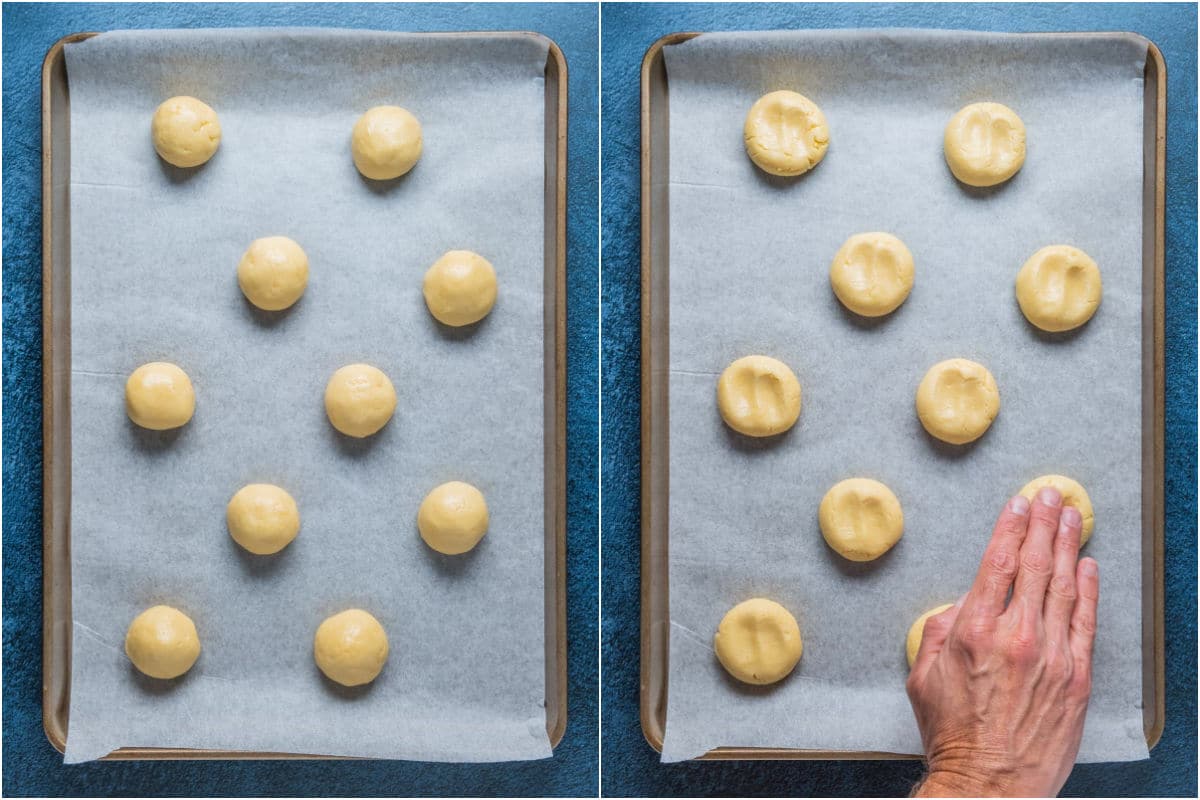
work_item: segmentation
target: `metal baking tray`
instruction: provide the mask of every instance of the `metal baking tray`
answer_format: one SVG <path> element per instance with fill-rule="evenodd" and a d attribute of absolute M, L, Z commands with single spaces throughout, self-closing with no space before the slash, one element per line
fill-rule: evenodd
<path fill-rule="evenodd" d="M 49 49 L 42 67 L 43 321 L 43 725 L 50 743 L 61 752 L 65 750 L 69 716 L 71 647 L 71 501 L 70 380 L 71 358 L 70 294 L 70 94 L 63 46 L 98 34 L 87 32 L 64 36 Z M 548 53 L 545 71 L 544 409 L 546 728 L 552 748 L 562 740 L 566 725 L 567 687 L 566 634 L 566 211 L 567 71 L 564 55 L 555 43 L 547 39 Z M 331 758 L 303 754 L 163 748 L 129 747 L 110 753 L 105 759 L 256 759 Z M 532 32 L 485 32 L 492 37 L 545 37 Z M 442 37 L 479 36 L 465 32 L 423 34 Z"/>
<path fill-rule="evenodd" d="M 666 723 L 670 617 L 668 556 L 669 540 L 668 497 L 669 439 L 668 434 L 669 304 L 669 95 L 663 48 L 699 36 L 700 32 L 679 32 L 659 38 L 645 53 L 641 71 L 641 586 L 641 641 L 640 716 L 644 736 L 653 748 L 661 752 Z M 1166 94 L 1166 67 L 1160 50 L 1150 43 L 1145 63 L 1143 165 L 1142 445 L 1143 725 L 1148 746 L 1153 747 L 1162 736 L 1165 718 L 1163 478 L 1164 386 L 1164 257 Z M 881 752 L 740 747 L 720 747 L 707 752 L 701 759 L 769 760 L 774 759 L 913 759 L 919 756 Z M 1062 34 L 1040 33 L 1028 36 L 1052 37 Z"/>

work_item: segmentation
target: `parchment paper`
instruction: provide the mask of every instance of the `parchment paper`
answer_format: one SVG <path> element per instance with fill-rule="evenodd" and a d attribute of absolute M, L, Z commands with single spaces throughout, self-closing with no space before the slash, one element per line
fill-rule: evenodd
<path fill-rule="evenodd" d="M 1006 499 L 1039 474 L 1072 475 L 1087 488 L 1095 507 L 1096 531 L 1085 552 L 1100 562 L 1101 592 L 1092 695 L 1080 760 L 1135 760 L 1148 756 L 1142 729 L 1140 505 L 1142 80 L 1146 41 L 1136 38 L 1043 38 L 936 31 L 801 31 L 707 35 L 665 49 L 670 95 L 670 669 L 664 762 L 694 757 L 718 745 L 920 752 L 920 740 L 905 693 L 904 636 L 915 617 L 932 606 L 954 601 L 969 588 L 996 515 Z M 1016 272 L 1034 251 L 1053 242 L 1079 246 L 1099 262 L 1105 284 L 1102 305 L 1090 323 L 1075 335 L 1042 337 L 1024 321 L 1013 295 Z M 711 637 L 725 611 L 753 595 L 773 598 L 796 614 L 804 640 L 804 656 L 793 675 L 774 688 L 752 689 L 728 679 L 712 652 Z M 819 103 L 829 122 L 831 144 L 823 163 L 800 179 L 771 179 L 752 165 L 743 149 L 741 123 L 756 98 L 779 87 L 797 90 Z M 723 425 L 714 402 L 716 377 L 733 359 L 753 352 L 776 356 L 794 368 L 803 388 L 803 410 L 793 432 L 770 444 L 742 439 Z M 962 105 L 993 99 L 1013 106 L 1028 127 L 1028 158 L 1016 178 L 995 190 L 969 190 L 955 183 L 942 158 L 943 126 Z M 900 310 L 878 322 L 861 321 L 842 310 L 828 284 L 829 261 L 848 235 L 885 230 L 903 239 L 916 257 L 915 289 Z M 913 410 L 916 387 L 929 365 L 955 356 L 985 363 L 999 383 L 1002 410 L 989 432 L 973 447 L 942 446 L 925 434 Z M 863 566 L 844 561 L 824 544 L 816 518 L 820 498 L 836 481 L 853 476 L 873 477 L 893 488 L 905 510 L 905 536 L 886 556 Z"/>
<path fill-rule="evenodd" d="M 72 353 L 72 589 L 74 630 L 67 763 L 95 759 L 120 746 L 191 747 L 453 761 L 547 758 L 544 699 L 542 323 L 543 311 L 544 40 L 281 29 L 117 32 L 67 47 L 71 99 Z M 427 267 L 447 249 L 475 249 L 496 265 L 500 296 L 490 317 L 465 334 L 438 328 L 424 307 L 420 282 Z M 369 609 L 388 631 L 392 654 L 380 677 L 366 689 L 344 690 L 321 677 L 312 660 L 312 636 L 322 618 L 350 607 Z M 423 122 L 425 149 L 417 168 L 393 185 L 372 185 L 357 174 L 348 149 L 351 127 L 368 106 L 403 104 Z M 156 602 L 177 606 L 194 618 L 204 649 L 192 672 L 171 683 L 141 678 L 122 653 L 125 630 L 133 616 Z M 298 240 L 310 258 L 310 280 L 304 298 L 287 313 L 257 313 L 238 291 L 235 266 L 252 239 L 278 233 Z M 277 483 L 297 498 L 303 525 L 297 540 L 278 556 L 254 557 L 237 547 L 226 533 L 224 507 L 236 489 L 250 482 Z M 351 440 L 333 431 L 323 412 L 323 386 L 337 368 L 362 360 L 388 373 L 400 397 L 395 417 L 369 440 Z M 488 499 L 491 528 L 479 547 L 462 557 L 439 556 L 423 544 L 415 527 L 417 508 L 426 491 L 453 478 L 476 484 Z M 174 170 L 155 157 L 148 130 L 156 104 L 174 94 L 198 95 L 219 113 L 224 137 L 215 159 L 196 171 Z M 132 426 L 123 409 L 123 384 L 134 367 L 154 359 L 176 362 L 189 374 L 198 394 L 195 418 L 177 434 L 152 434 Z"/>

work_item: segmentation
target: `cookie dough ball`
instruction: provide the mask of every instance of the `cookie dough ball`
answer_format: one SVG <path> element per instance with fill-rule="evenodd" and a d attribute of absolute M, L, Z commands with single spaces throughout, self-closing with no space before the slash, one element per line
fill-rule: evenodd
<path fill-rule="evenodd" d="M 888 233 L 873 232 L 857 234 L 849 238 L 836 253 L 830 271 L 830 278 L 833 290 L 838 299 L 851 311 L 864 317 L 879 317 L 892 312 L 907 298 L 912 289 L 914 277 L 914 264 L 912 254 L 900 239 Z"/>
<path fill-rule="evenodd" d="M 484 318 L 493 308 L 497 295 L 497 283 L 495 271 L 491 263 L 476 253 L 465 250 L 454 250 L 444 254 L 429 268 L 424 277 L 423 292 L 426 304 L 431 314 L 442 324 L 457 327 L 473 324 Z"/>
<path fill-rule="evenodd" d="M 150 677 L 161 679 L 171 679 L 181 676 L 191 668 L 200 654 L 200 643 L 194 623 L 187 615 L 174 608 L 159 604 L 144 611 L 133 620 L 128 629 L 125 641 L 125 651 L 129 659 L 139 671 Z"/>
<path fill-rule="evenodd" d="M 351 609 L 330 617 L 323 621 L 317 630 L 314 639 L 314 659 L 321 672 L 331 680 L 344 686 L 351 687 L 370 683 L 379 675 L 388 657 L 389 645 L 385 630 L 375 617 L 361 609 Z"/>
<path fill-rule="evenodd" d="M 153 143 L 156 151 L 161 158 L 176 167 L 189 168 L 204 164 L 216 153 L 221 140 L 221 128 L 216 112 L 209 106 L 196 98 L 188 96 L 175 96 L 160 104 L 153 115 L 151 129 Z"/>
<path fill-rule="evenodd" d="M 151 362 L 138 367 L 128 378 L 125 389 L 126 410 L 130 419 L 141 427 L 152 430 L 165 430 L 182 427 L 194 416 L 195 398 L 193 387 L 186 373 L 176 365 L 164 362 Z"/>
<path fill-rule="evenodd" d="M 863 478 L 852 478 L 837 483 L 824 495 L 819 507 L 819 523 L 824 538 L 828 545 L 846 559 L 859 562 L 874 560 L 889 550 L 901 538 L 903 531 L 903 515 L 900 503 L 892 491 L 879 481 Z"/>
<path fill-rule="evenodd" d="M 1101 276 L 1096 262 L 1083 251 L 1067 245 L 1052 245 L 1039 250 L 1027 260 L 1018 274 L 1016 282 L 1016 296 L 1022 312 L 1030 323 L 1043 330 L 1053 332 L 1067 331 L 1081 326 L 1091 318 L 1100 304 L 1102 292 Z"/>
<path fill-rule="evenodd" d="M 483 494 L 472 485 L 458 481 L 452 481 L 438 486 L 425 497 L 420 506 L 418 514 L 418 527 L 421 537 L 429 547 L 443 554 L 454 555 L 465 553 L 474 548 L 486 533 L 489 521 L 488 509 Z"/>
<path fill-rule="evenodd" d="M 1037 477 L 1026 485 L 1018 492 L 1032 503 L 1038 491 L 1046 486 L 1050 486 L 1058 490 L 1062 497 L 1063 506 L 1074 506 L 1080 513 L 1082 522 L 1081 531 L 1081 546 L 1089 541 L 1094 529 L 1094 510 L 1089 496 L 1083 486 L 1071 478 L 1054 474 Z"/>
<path fill-rule="evenodd" d="M 713 641 L 715 653 L 722 666 L 735 678 L 745 683 L 763 685 L 774 683 L 789 675 L 801 658 L 802 644 L 799 627 L 793 615 L 778 603 L 767 599 L 755 598 L 740 603 L 727 612 L 719 625 Z"/>
<path fill-rule="evenodd" d="M 352 138 L 352 156 L 357 169 L 364 177 L 374 180 L 390 180 L 404 175 L 414 167 L 422 153 L 422 132 L 420 123 L 412 113 L 400 106 L 377 106 L 369 110 L 359 118 L 353 129 Z"/>
<path fill-rule="evenodd" d="M 269 311 L 279 311 L 290 307 L 302 296 L 306 288 L 309 268 L 307 256 L 301 247 L 291 239 L 280 235 L 256 239 L 245 252 L 238 265 L 237 274 L 239 286 L 247 299 L 258 308 Z"/>
<path fill-rule="evenodd" d="M 375 367 L 365 364 L 352 364 L 337 370 L 330 379 L 325 390 L 324 401 L 328 418 L 335 429 L 348 436 L 362 438 L 375 434 L 387 424 L 393 414 L 397 401 L 395 389 L 386 375 Z"/>
<path fill-rule="evenodd" d="M 925 612 L 914 622 L 907 633 L 906 642 L 906 652 L 908 664 L 911 669 L 915 661 L 922 641 L 925 624 L 928 619 L 951 608 L 953 604 L 945 604 Z"/>
<path fill-rule="evenodd" d="M 752 355 L 738 359 L 728 366 L 719 378 L 717 390 L 718 407 L 725 423 L 738 432 L 751 437 L 765 437 L 781 433 L 791 428 L 798 419 L 801 406 L 801 389 L 797 378 L 787 365 L 771 357 L 759 355 Z"/>
<path fill-rule="evenodd" d="M 1007 106 L 992 102 L 981 102 L 968 105 L 955 114 L 948 123 L 944 136 L 944 150 L 947 163 L 954 176 L 963 183 L 975 187 L 987 187 L 999 184 L 1011 178 L 1023 166 L 1026 149 L 1026 132 L 1021 119 Z"/>
<path fill-rule="evenodd" d="M 813 101 L 794 91 L 780 90 L 763 95 L 751 108 L 744 123 L 744 141 L 746 150 L 753 163 L 764 171 L 777 176 L 797 176 L 815 167 L 825 155 L 829 141 L 829 129 L 823 112 Z"/>
<path fill-rule="evenodd" d="M 253 554 L 264 555 L 273 554 L 283 549 L 296 537 L 300 527 L 300 520 L 297 506 L 291 495 L 280 487 L 268 484 L 250 484 L 240 489 L 227 504 L 227 526 L 231 537 L 242 547 Z"/>
<path fill-rule="evenodd" d="M 980 364 L 965 359 L 957 358 L 941 362 L 930 368 L 919 385 L 916 397 L 916 409 L 921 422 L 928 433 L 938 439 L 953 444 L 964 444 L 976 440 L 985 433 L 998 413 L 1000 405 L 998 388 L 992 374 Z"/>

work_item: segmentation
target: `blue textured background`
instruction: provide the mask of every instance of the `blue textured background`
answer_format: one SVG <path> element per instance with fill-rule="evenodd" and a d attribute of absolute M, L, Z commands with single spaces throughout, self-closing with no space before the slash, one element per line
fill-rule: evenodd
<path fill-rule="evenodd" d="M 3 309 L 4 313 L 3 636 L 3 790 L 5 795 L 595 795 L 597 783 L 596 522 L 597 170 L 596 6 L 592 4 L 434 5 L 319 4 L 5 5 L 3 11 Z M 232 27 L 237 26 L 320 26 L 412 31 L 513 29 L 539 31 L 559 43 L 568 63 L 570 116 L 569 163 L 568 577 L 569 697 L 567 733 L 550 761 L 487 765 L 452 765 L 389 761 L 353 762 L 123 762 L 64 767 L 43 734 L 41 712 L 41 329 L 40 66 L 49 47 L 64 34 L 125 28 Z"/>
<path fill-rule="evenodd" d="M 1168 70 L 1167 320 L 1166 532 L 1167 633 L 1167 727 L 1149 761 L 1077 766 L 1063 793 L 1071 795 L 1195 795 L 1197 790 L 1196 663 L 1196 10 L 1194 5 L 805 4 L 639 5 L 604 4 L 602 15 L 602 97 L 604 169 L 602 179 L 603 450 L 603 708 L 602 785 L 606 795 L 904 795 L 922 770 L 916 762 L 697 762 L 662 766 L 643 738 L 638 717 L 639 513 L 639 81 L 641 58 L 653 42 L 669 32 L 788 28 L 927 27 L 1004 31 L 1125 30 L 1144 34 L 1163 50 Z"/>

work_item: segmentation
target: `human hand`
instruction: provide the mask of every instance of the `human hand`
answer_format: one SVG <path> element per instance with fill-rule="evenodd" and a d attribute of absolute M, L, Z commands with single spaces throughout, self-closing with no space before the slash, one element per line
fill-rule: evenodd
<path fill-rule="evenodd" d="M 1052 488 L 1043 488 L 1031 504 L 1019 495 L 1010 500 L 998 519 L 972 588 L 955 606 L 927 620 L 921 645 L 906 686 L 922 736 L 929 772 L 914 796 L 1054 796 L 1065 783 L 1078 753 L 1091 687 L 1091 665 L 1099 587 L 1098 564 L 1091 558 L 1078 559 L 1082 516 L 1072 507 L 1061 508 L 1061 494 Z"/>

